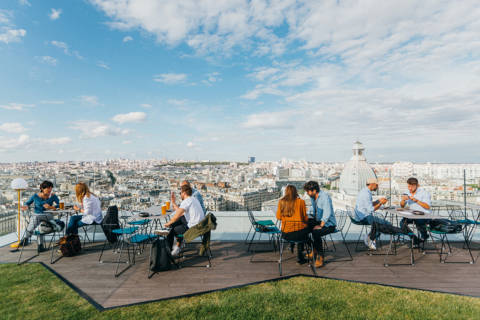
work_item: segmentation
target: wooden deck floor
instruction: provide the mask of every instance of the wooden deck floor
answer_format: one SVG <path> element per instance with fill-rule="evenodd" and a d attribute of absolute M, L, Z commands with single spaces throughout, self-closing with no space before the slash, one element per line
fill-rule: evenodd
<path fill-rule="evenodd" d="M 242 243 L 225 243 L 215 242 L 212 247 L 213 259 L 211 268 L 201 268 L 206 265 L 206 258 L 196 257 L 185 262 L 185 266 L 194 266 L 158 273 L 148 280 L 148 253 L 138 256 L 136 263 L 119 277 L 114 278 L 114 264 L 98 263 L 99 251 L 87 251 L 80 255 L 69 258 L 63 258 L 53 265 L 49 264 L 49 253 L 44 253 L 31 261 L 45 263 L 77 289 L 87 295 L 103 308 L 108 308 L 210 291 L 278 278 L 278 253 L 268 252 L 257 254 L 254 258 L 276 261 L 272 262 L 250 263 L 251 254 L 246 252 L 246 246 Z M 417 259 L 414 266 L 404 265 L 383 267 L 383 256 L 370 256 L 363 252 L 352 252 L 355 260 L 346 262 L 327 262 L 335 258 L 341 258 L 347 256 L 342 244 L 337 244 L 337 252 L 328 254 L 326 266 L 317 270 L 319 276 L 324 277 L 420 289 L 475 296 L 480 297 L 480 263 L 470 264 L 439 263 L 438 254 L 422 254 L 416 251 Z M 311 275 L 313 271 L 306 265 L 297 265 L 293 254 L 286 250 L 285 258 L 290 258 L 284 264 L 284 276 L 303 274 Z M 0 262 L 15 262 L 19 253 L 11 253 L 8 247 L 2 247 L 0 251 Z M 390 257 L 390 263 L 400 262 L 409 263 L 409 251 L 403 247 L 396 256 Z M 467 256 L 459 245 L 450 257 L 451 261 L 468 260 Z M 109 250 L 105 259 L 113 259 L 117 256 Z M 351 252 L 354 244 L 349 244 Z M 33 249 L 34 244 L 26 248 Z M 28 251 L 27 256 L 34 254 Z"/>

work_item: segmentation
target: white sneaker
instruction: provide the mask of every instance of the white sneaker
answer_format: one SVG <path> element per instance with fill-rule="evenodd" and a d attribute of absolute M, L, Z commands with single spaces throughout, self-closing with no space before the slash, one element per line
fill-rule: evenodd
<path fill-rule="evenodd" d="M 364 242 L 367 247 L 371 250 L 376 250 L 376 244 L 375 240 L 372 241 L 369 237 L 369 235 L 366 235 L 365 239 L 364 237 Z"/>
<path fill-rule="evenodd" d="M 175 242 L 172 249 L 171 254 L 173 256 L 178 256 L 178 253 L 179 255 L 181 249 L 177 244 L 176 242 Z"/>

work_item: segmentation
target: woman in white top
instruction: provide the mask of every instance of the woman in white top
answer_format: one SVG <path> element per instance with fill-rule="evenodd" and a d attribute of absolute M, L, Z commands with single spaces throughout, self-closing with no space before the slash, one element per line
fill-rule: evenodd
<path fill-rule="evenodd" d="M 98 198 L 94 194 L 89 191 L 88 186 L 84 183 L 78 183 L 75 188 L 77 201 L 81 204 L 81 207 L 74 206 L 74 209 L 79 211 L 83 213 L 82 215 L 75 215 L 70 217 L 67 229 L 66 231 L 67 235 L 74 234 L 78 234 L 78 228 L 86 225 L 95 224 L 93 223 L 100 224 L 103 218 L 101 208 L 101 204 Z"/>

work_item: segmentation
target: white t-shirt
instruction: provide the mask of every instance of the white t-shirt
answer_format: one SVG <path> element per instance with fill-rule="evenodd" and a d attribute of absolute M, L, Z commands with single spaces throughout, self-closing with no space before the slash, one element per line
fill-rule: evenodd
<path fill-rule="evenodd" d="M 86 224 L 91 224 L 95 223 L 99 224 L 102 222 L 103 218 L 101 208 L 101 203 L 99 199 L 92 194 L 90 194 L 90 197 L 84 196 L 82 205 L 84 210 L 83 215 L 81 221 Z"/>
<path fill-rule="evenodd" d="M 181 202 L 180 207 L 181 208 L 185 210 L 185 211 L 184 215 L 187 221 L 189 229 L 190 228 L 199 223 L 204 217 L 204 213 L 202 208 L 199 202 L 196 198 L 192 197 L 188 197 Z"/>

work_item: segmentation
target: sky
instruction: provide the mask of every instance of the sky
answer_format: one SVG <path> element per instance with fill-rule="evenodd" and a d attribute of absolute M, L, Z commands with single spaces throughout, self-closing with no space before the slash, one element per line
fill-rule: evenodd
<path fill-rule="evenodd" d="M 98 160 L 118 158 L 246 161 L 248 156 L 256 156 L 258 161 L 288 159 L 314 161 L 347 161 L 351 156 L 353 143 L 359 139 L 366 148 L 366 157 L 371 162 L 413 161 L 418 162 L 479 162 L 480 156 L 480 1 L 408 1 L 303 1 L 185 0 L 181 1 L 127 0 L 2 0 L 0 4 L 0 162 L 86 160 Z"/>

